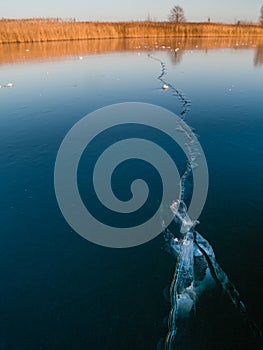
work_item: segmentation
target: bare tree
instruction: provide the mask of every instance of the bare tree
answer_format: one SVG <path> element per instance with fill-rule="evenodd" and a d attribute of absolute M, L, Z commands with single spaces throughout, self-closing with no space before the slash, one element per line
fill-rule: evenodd
<path fill-rule="evenodd" d="M 184 13 L 184 12 L 183 8 L 177 5 L 173 7 L 168 18 L 170 22 L 185 22 L 186 20 Z"/>
<path fill-rule="evenodd" d="M 263 6 L 262 4 L 260 11 L 260 15 L 259 20 L 261 25 L 263 25 Z"/>

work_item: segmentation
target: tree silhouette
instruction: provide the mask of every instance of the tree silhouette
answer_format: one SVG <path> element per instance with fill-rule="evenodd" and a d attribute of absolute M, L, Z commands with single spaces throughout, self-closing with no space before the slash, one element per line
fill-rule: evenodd
<path fill-rule="evenodd" d="M 186 20 L 184 13 L 184 12 L 183 8 L 177 5 L 173 7 L 168 18 L 170 22 L 185 22 Z"/>

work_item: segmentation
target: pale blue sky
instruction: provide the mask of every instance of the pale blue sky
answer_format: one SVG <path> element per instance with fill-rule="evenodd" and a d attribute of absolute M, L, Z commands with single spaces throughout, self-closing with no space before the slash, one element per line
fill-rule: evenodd
<path fill-rule="evenodd" d="M 148 14 L 153 18 L 160 20 L 166 20 L 170 10 L 174 5 L 178 4 L 184 8 L 187 20 L 192 21 L 203 21 L 210 17 L 212 21 L 233 22 L 240 19 L 243 20 L 254 21 L 258 20 L 260 8 L 263 3 L 263 0 L 175 0 L 134 0 L 130 1 L 118 0 L 74 0 L 70 1 L 66 0 L 47 0 L 43 1 L 35 0 L 0 0 L 0 17 L 16 18 L 37 17 L 58 17 L 67 18 L 74 17 L 78 20 L 105 21 L 132 20 L 143 20 L 147 18 Z"/>

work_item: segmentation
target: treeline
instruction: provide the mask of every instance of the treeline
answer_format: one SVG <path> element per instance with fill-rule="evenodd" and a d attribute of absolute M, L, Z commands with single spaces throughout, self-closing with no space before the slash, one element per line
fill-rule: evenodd
<path fill-rule="evenodd" d="M 97 39 L 113 39 L 136 38 L 155 38 L 178 37 L 248 37 L 263 36 L 263 27 L 259 25 L 231 25 L 215 23 L 182 23 L 160 22 L 88 22 L 76 22 L 73 20 L 64 21 L 60 19 L 45 19 L 13 20 L 2 19 L 0 22 L 0 43 L 19 43 L 72 40 Z"/>

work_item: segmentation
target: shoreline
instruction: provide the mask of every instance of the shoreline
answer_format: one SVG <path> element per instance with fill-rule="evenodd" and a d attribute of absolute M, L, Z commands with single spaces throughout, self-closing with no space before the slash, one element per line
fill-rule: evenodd
<path fill-rule="evenodd" d="M 202 23 L 186 22 L 182 23 L 160 22 L 86 22 L 64 21 L 57 19 L 40 19 L 20 20 L 2 19 L 0 22 L 0 44 L 13 43 L 22 43 L 45 42 L 107 39 L 141 39 L 182 38 L 199 38 L 220 37 L 224 38 L 237 37 L 247 38 L 254 37 L 263 37 L 263 26 L 255 24 L 229 24 L 201 22 Z"/>

